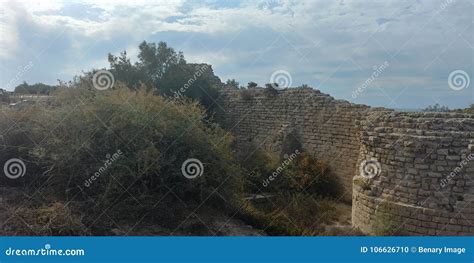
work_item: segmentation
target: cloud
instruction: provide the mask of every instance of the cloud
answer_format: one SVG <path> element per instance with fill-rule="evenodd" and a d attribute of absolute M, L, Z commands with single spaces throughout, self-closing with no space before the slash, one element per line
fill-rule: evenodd
<path fill-rule="evenodd" d="M 95 67 L 107 67 L 106 56 L 108 52 L 117 53 L 125 49 L 131 54 L 136 54 L 138 43 L 142 41 L 166 41 L 173 47 L 184 52 L 188 61 L 212 63 L 216 73 L 225 78 L 235 78 L 242 83 L 257 81 L 262 85 L 268 81 L 273 71 L 285 68 L 293 75 L 293 84 L 306 83 L 334 96 L 372 105 L 383 106 L 388 96 L 402 107 L 415 107 L 418 102 L 423 106 L 437 102 L 430 98 L 423 98 L 423 94 L 428 90 L 437 96 L 441 102 L 453 107 L 466 106 L 473 101 L 473 87 L 454 93 L 446 88 L 446 79 L 450 72 L 457 69 L 464 69 L 474 78 L 472 55 L 473 42 L 472 3 L 467 1 L 428 1 L 424 2 L 398 1 L 369 2 L 357 1 L 293 1 L 289 0 L 243 1 L 88 1 L 48 1 L 39 5 L 21 1 L 2 1 L 0 21 L 0 62 L 5 74 L 0 77 L 0 86 L 12 79 L 19 67 L 33 59 L 36 65 L 45 64 L 49 67 L 34 67 L 25 78 L 30 81 L 54 82 L 57 78 L 68 79 L 75 73 Z M 379 65 L 387 61 L 391 64 L 377 82 L 379 86 L 353 100 L 350 95 L 353 89 L 369 77 L 375 65 Z M 385 99 L 376 101 L 376 95 Z M 410 96 L 398 95 L 402 91 Z"/>

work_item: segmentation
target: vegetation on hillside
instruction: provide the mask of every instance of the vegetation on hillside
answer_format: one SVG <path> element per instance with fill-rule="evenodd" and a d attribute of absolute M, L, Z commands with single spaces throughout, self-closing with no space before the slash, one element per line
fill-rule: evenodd
<path fill-rule="evenodd" d="M 50 95 L 57 87 L 58 86 L 53 86 L 41 83 L 38 83 L 30 85 L 26 82 L 23 82 L 23 83 L 15 87 L 14 92 L 18 94 L 24 94 L 45 95 Z"/>
<path fill-rule="evenodd" d="M 470 107 L 464 109 L 463 112 L 467 113 L 474 114 L 474 104 L 471 104 Z"/>
<path fill-rule="evenodd" d="M 10 100 L 8 94 L 5 90 L 1 89 L 0 90 L 0 102 L 6 103 L 10 102 Z"/>
<path fill-rule="evenodd" d="M 181 221 L 195 208 L 208 198 L 207 204 L 225 211 L 237 198 L 240 169 L 233 157 L 230 147 L 232 136 L 205 118 L 204 110 L 197 102 L 168 100 L 142 90 L 135 92 L 123 87 L 100 92 L 81 87 L 58 90 L 54 107 L 41 109 L 33 107 L 23 111 L 12 110 L 1 117 L 0 128 L 9 147 L 2 153 L 0 162 L 5 163 L 8 159 L 20 156 L 26 162 L 28 174 L 22 178 L 23 182 L 48 189 L 54 196 L 55 202 L 81 202 L 81 208 L 73 211 L 83 218 L 81 223 L 93 228 L 96 220 L 105 210 L 110 218 L 102 216 L 100 224 L 124 221 L 135 222 L 143 216 L 158 218 L 158 222 L 166 225 Z M 204 165 L 203 175 L 191 180 L 182 175 L 182 164 L 189 158 L 198 158 Z M 211 195 L 217 189 L 221 195 Z"/>
<path fill-rule="evenodd" d="M 157 44 L 144 42 L 139 45 L 138 62 L 132 63 L 125 51 L 116 56 L 109 54 L 110 70 L 115 79 L 115 85 L 105 90 L 97 90 L 93 84 L 93 76 L 99 70 L 90 70 L 68 82 L 60 81 L 58 88 L 41 84 L 29 85 L 25 83 L 17 88 L 27 93 L 53 95 L 53 101 L 46 105 L 34 105 L 20 109 L 6 108 L 0 116 L 0 135 L 5 147 L 0 150 L 0 164 L 19 156 L 26 166 L 26 175 L 14 181 L 1 177 L 0 183 L 25 187 L 25 192 L 41 189 L 41 194 L 34 195 L 22 204 L 13 203 L 7 211 L 9 217 L 2 229 L 12 235 L 111 235 L 113 228 L 138 224 L 155 224 L 163 228 L 165 234 L 171 234 L 183 227 L 184 222 L 200 213 L 238 215 L 273 234 L 308 235 L 324 234 L 324 224 L 332 224 L 343 214 L 351 214 L 337 200 L 339 187 L 326 164 L 304 152 L 288 161 L 288 155 L 302 147 L 290 136 L 284 141 L 281 152 L 269 154 L 259 145 L 237 153 L 231 133 L 222 130 L 209 113 L 214 107 L 219 85 L 209 65 L 187 63 L 183 54 L 161 42 Z M 185 177 L 183 166 L 190 159 L 198 159 L 202 164 L 202 174 L 192 179 Z M 263 203 L 257 203 L 245 198 L 250 194 L 270 194 L 272 198 Z M 268 84 L 264 92 L 268 96 L 278 95 L 277 84 Z M 251 90 L 242 89 L 242 99 L 252 100 Z M 261 183 L 277 172 L 278 176 L 265 186 Z M 226 84 L 239 88 L 239 83 L 232 78 Z M 257 83 L 249 82 L 248 89 L 257 88 Z"/>
<path fill-rule="evenodd" d="M 177 52 L 164 42 L 154 43 L 150 43 L 143 41 L 139 46 L 138 62 L 132 64 L 125 50 L 118 56 L 111 54 L 108 55 L 108 60 L 110 64 L 110 70 L 114 76 L 116 81 L 121 81 L 129 88 L 136 90 L 144 86 L 152 90 L 154 94 L 166 96 L 185 96 L 197 100 L 207 109 L 213 108 L 215 99 L 217 98 L 216 81 L 213 77 L 211 66 L 207 66 L 187 63 L 182 52 Z"/>
<path fill-rule="evenodd" d="M 293 140 L 293 136 L 288 136 L 283 142 L 282 151 L 288 154 L 276 153 L 272 154 L 251 144 L 242 151 L 252 153 L 251 156 L 245 156 L 241 163 L 246 172 L 244 179 L 244 192 L 255 193 L 266 197 L 256 199 L 248 198 L 241 201 L 241 215 L 247 220 L 264 229 L 272 235 L 319 235 L 330 234 L 325 226 L 337 223 L 350 225 L 350 207 L 336 199 L 341 196 L 342 189 L 335 178 L 331 173 L 326 163 L 314 158 L 306 152 L 299 152 L 298 143 Z M 351 229 L 340 234 L 361 234 Z"/>
<path fill-rule="evenodd" d="M 449 112 L 450 110 L 447 106 L 443 106 L 438 103 L 437 103 L 433 105 L 430 105 L 421 111 L 428 112 Z"/>

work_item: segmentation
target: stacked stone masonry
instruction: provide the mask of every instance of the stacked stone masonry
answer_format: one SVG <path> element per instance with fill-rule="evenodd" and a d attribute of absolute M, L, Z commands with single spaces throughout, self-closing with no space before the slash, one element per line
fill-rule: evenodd
<path fill-rule="evenodd" d="M 395 217 L 400 228 L 397 234 L 410 235 L 474 235 L 474 115 L 458 113 L 409 113 L 354 104 L 341 100 L 336 100 L 330 96 L 310 88 L 296 88 L 280 90 L 275 94 L 268 94 L 262 89 L 249 90 L 251 96 L 244 97 L 241 90 L 229 87 L 223 87 L 218 101 L 219 107 L 222 111 L 219 117 L 226 128 L 235 134 L 237 147 L 253 143 L 268 151 L 278 151 L 284 137 L 290 134 L 299 141 L 303 150 L 328 163 L 333 174 L 337 177 L 344 189 L 341 200 L 352 201 L 352 223 L 368 234 L 376 233 L 374 226 L 381 214 Z M 381 166 L 375 178 L 361 177 L 363 160 L 376 160 Z M 390 209 L 378 209 L 389 204 Z"/>

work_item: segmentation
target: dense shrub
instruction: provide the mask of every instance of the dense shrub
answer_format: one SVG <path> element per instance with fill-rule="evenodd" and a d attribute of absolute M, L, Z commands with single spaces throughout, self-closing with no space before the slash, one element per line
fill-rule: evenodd
<path fill-rule="evenodd" d="M 333 200 L 329 199 L 315 197 L 305 192 L 294 194 L 288 194 L 280 193 L 270 198 L 270 201 L 263 203 L 258 203 L 248 200 L 244 201 L 242 206 L 243 214 L 242 216 L 253 224 L 260 227 L 272 235 L 302 235 L 306 236 L 323 235 L 327 234 L 324 226 L 338 223 L 348 224 L 347 220 L 350 219 L 350 206 L 345 205 Z M 347 235 L 356 233 L 351 230 L 343 234 Z"/>
<path fill-rule="evenodd" d="M 213 74 L 211 66 L 204 64 L 177 64 L 169 67 L 164 75 L 160 79 L 157 84 L 160 88 L 155 91 L 155 94 L 173 97 L 175 98 L 180 97 L 191 98 L 200 102 L 203 107 L 209 111 L 215 109 L 215 101 L 218 96 L 218 91 Z"/>
<path fill-rule="evenodd" d="M 191 64 L 187 63 L 182 52 L 176 51 L 165 42 L 151 43 L 144 41 L 139 45 L 138 61 L 132 64 L 130 59 L 125 51 L 118 56 L 108 54 L 108 60 L 110 64 L 110 71 L 114 76 L 116 81 L 120 81 L 126 84 L 126 86 L 134 90 L 138 89 L 143 85 L 145 85 L 153 90 L 156 95 L 179 97 L 183 96 L 194 99 L 200 102 L 206 109 L 214 111 L 215 101 L 218 96 L 216 84 L 220 84 L 220 80 L 214 76 L 210 65 L 202 64 Z M 230 83 L 238 86 L 238 82 L 234 81 Z"/>
<path fill-rule="evenodd" d="M 206 200 L 206 204 L 218 207 L 230 206 L 236 192 L 241 172 L 233 158 L 230 148 L 232 137 L 214 124 L 204 119 L 204 111 L 198 103 L 181 100 L 177 101 L 169 100 L 141 91 L 135 92 L 117 85 L 116 89 L 99 92 L 85 88 L 70 88 L 58 90 L 53 108 L 31 109 L 15 112 L 9 117 L 10 124 L 17 123 L 10 128 L 2 127 L 10 143 L 25 147 L 8 150 L 8 156 L 19 156 L 27 161 L 28 178 L 46 173 L 42 180 L 61 197 L 92 203 L 86 209 L 89 216 L 110 208 L 123 216 L 139 217 L 130 211 L 150 213 L 165 195 L 175 196 L 175 202 L 185 202 L 188 210 Z M 202 176 L 190 180 L 183 176 L 181 166 L 189 157 L 198 159 L 203 163 L 204 169 Z M 227 202 L 217 195 L 211 195 L 217 190 Z M 35 169 L 30 169 L 30 163 L 35 163 Z M 173 204 L 166 203 L 170 208 Z"/>
<path fill-rule="evenodd" d="M 0 103 L 9 103 L 10 101 L 10 99 L 8 93 L 2 89 L 0 89 Z"/>
<path fill-rule="evenodd" d="M 258 84 L 252 81 L 248 83 L 247 88 L 251 89 L 255 89 L 258 85 Z"/>
<path fill-rule="evenodd" d="M 58 87 L 40 83 L 38 83 L 30 85 L 26 82 L 23 82 L 23 83 L 15 87 L 14 91 L 18 94 L 30 94 L 45 95 L 49 95 Z"/>
<path fill-rule="evenodd" d="M 250 144 L 245 145 L 241 150 L 245 155 L 239 157 L 240 165 L 244 168 L 245 172 L 243 179 L 244 192 L 249 193 L 256 193 L 260 191 L 266 191 L 262 185 L 262 181 L 272 173 L 278 165 L 278 160 L 275 155 L 274 157 L 253 143 L 248 143 Z"/>
<path fill-rule="evenodd" d="M 304 190 L 318 195 L 330 197 L 339 197 L 341 188 L 335 176 L 331 174 L 327 163 L 321 160 L 317 160 L 310 155 L 303 152 L 300 156 L 290 163 L 287 169 L 285 169 L 284 174 L 289 188 L 296 191 Z"/>
<path fill-rule="evenodd" d="M 301 151 L 302 147 L 298 136 L 295 130 L 291 130 L 286 134 L 282 134 L 281 142 L 282 140 L 281 147 L 280 156 L 279 156 L 281 160 L 285 159 L 285 156 L 291 155 L 293 153 L 298 150 Z"/>
<path fill-rule="evenodd" d="M 265 85 L 264 93 L 266 97 L 273 97 L 277 95 L 278 95 L 278 90 L 274 87 L 278 87 L 278 84 L 268 84 L 270 83 L 266 84 Z"/>
<path fill-rule="evenodd" d="M 341 195 L 342 188 L 336 177 L 331 173 L 327 163 L 321 160 L 317 160 L 307 153 L 298 151 L 297 153 L 293 153 L 273 167 L 270 172 L 263 176 L 263 180 L 267 179 L 265 191 L 276 193 L 292 193 L 305 191 L 314 195 L 324 197 L 337 198 Z M 271 175 L 275 178 L 270 181 L 268 179 Z"/>
<path fill-rule="evenodd" d="M 426 112 L 448 112 L 450 111 L 448 107 L 447 106 L 443 106 L 437 103 L 433 105 L 430 105 L 421 111 Z"/>

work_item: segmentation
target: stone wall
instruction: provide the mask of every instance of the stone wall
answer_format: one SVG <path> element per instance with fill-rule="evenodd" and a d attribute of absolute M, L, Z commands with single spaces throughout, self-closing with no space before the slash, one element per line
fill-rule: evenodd
<path fill-rule="evenodd" d="M 474 116 L 465 114 L 443 113 L 403 113 L 381 108 L 372 108 L 335 99 L 314 89 L 305 88 L 278 90 L 276 94 L 268 94 L 262 89 L 249 90 L 247 96 L 242 96 L 242 91 L 228 87 L 223 87 L 218 103 L 222 112 L 219 116 L 226 128 L 235 134 L 237 147 L 241 150 L 248 149 L 244 146 L 252 143 L 270 152 L 280 152 L 283 139 L 291 136 L 299 141 L 303 150 L 328 163 L 333 174 L 338 178 L 345 191 L 340 199 L 353 202 L 353 225 L 360 227 L 366 234 L 378 234 L 380 226 L 394 224 L 399 225 L 398 234 L 445 235 L 474 234 Z M 365 174 L 366 159 L 377 163 L 373 179 Z M 383 222 L 387 217 L 394 222 Z"/>
<path fill-rule="evenodd" d="M 224 88 L 218 103 L 225 112 L 225 127 L 236 135 L 237 145 L 243 149 L 245 145 L 252 143 L 271 153 L 281 151 L 282 140 L 290 135 L 300 142 L 303 150 L 328 163 L 333 174 L 337 176 L 344 190 L 341 200 L 351 201 L 352 196 L 352 182 L 360 147 L 360 141 L 357 130 L 356 121 L 364 117 L 369 107 L 361 105 L 350 104 L 346 101 L 340 101 L 318 91 L 308 88 L 280 90 L 274 96 L 266 95 L 262 89 L 251 90 L 251 99 L 242 99 L 238 90 L 230 88 Z"/>
<path fill-rule="evenodd" d="M 398 225 L 394 234 L 423 235 L 447 235 L 474 234 L 474 118 L 470 115 L 450 113 L 390 113 L 369 114 L 367 119 L 360 123 L 361 137 L 361 145 L 353 192 L 353 224 L 359 226 L 367 233 L 377 233 L 380 229 L 380 224 Z M 360 177 L 360 164 L 371 158 L 375 158 L 380 164 L 380 173 L 372 179 Z"/>

